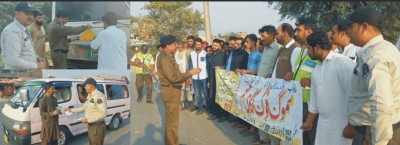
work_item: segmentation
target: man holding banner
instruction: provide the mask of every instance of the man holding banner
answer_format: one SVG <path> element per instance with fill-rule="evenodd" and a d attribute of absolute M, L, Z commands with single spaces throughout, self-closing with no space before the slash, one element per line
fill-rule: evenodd
<path fill-rule="evenodd" d="M 317 29 L 317 24 L 315 19 L 309 18 L 300 18 L 295 22 L 296 27 L 295 36 L 297 40 L 301 45 L 301 50 L 300 54 L 297 59 L 295 65 L 296 67 L 293 78 L 296 81 L 300 81 L 301 86 L 303 87 L 302 91 L 303 105 L 303 123 L 307 117 L 308 109 L 308 104 L 310 96 L 311 77 L 313 69 L 316 65 L 319 62 L 311 59 L 307 54 L 308 50 L 306 46 L 308 45 L 306 39 L 312 33 Z M 317 121 L 315 121 L 313 127 L 311 130 L 303 132 L 303 145 L 314 145 Z"/>
<path fill-rule="evenodd" d="M 347 139 L 342 136 L 342 132 L 348 121 L 347 114 L 347 104 L 350 91 L 350 87 L 345 87 L 351 85 L 351 74 L 355 64 L 349 57 L 336 53 L 331 50 L 332 45 L 326 33 L 320 31 L 313 33 L 307 37 L 307 41 L 310 47 L 307 52 L 312 60 L 318 60 L 322 63 L 317 64 L 313 71 L 312 80 L 310 102 L 306 122 L 303 123 L 302 127 L 304 131 L 308 131 L 312 129 L 316 114 L 319 114 L 315 143 L 317 145 L 352 145 L 352 139 Z"/>

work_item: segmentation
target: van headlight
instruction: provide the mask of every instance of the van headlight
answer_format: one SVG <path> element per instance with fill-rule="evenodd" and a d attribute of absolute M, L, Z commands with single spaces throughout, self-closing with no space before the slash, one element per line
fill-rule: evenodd
<path fill-rule="evenodd" d="M 31 133 L 30 126 L 30 122 L 28 121 L 22 121 L 24 122 L 18 121 L 14 121 L 16 122 L 13 122 L 12 130 L 17 134 L 24 135 L 30 134 Z"/>

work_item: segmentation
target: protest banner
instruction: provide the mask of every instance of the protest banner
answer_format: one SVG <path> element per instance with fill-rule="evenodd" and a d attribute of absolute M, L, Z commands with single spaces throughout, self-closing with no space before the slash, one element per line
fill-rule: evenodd
<path fill-rule="evenodd" d="M 256 127 L 293 145 L 302 145 L 302 131 L 300 128 L 302 124 L 302 89 L 300 83 L 297 81 L 285 81 L 282 79 L 266 79 L 261 77 L 250 75 L 239 75 L 234 72 L 221 69 L 216 69 L 216 78 L 217 88 L 216 101 L 222 108 Z"/>

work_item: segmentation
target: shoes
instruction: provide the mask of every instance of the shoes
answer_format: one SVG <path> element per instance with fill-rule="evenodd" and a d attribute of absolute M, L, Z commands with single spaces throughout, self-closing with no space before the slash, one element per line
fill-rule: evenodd
<path fill-rule="evenodd" d="M 238 123 L 233 126 L 231 127 L 236 128 L 240 128 L 244 127 L 244 125 L 239 123 Z"/>
<path fill-rule="evenodd" d="M 198 108 L 196 107 L 192 108 L 191 108 L 190 112 L 192 112 L 198 110 Z"/>
<path fill-rule="evenodd" d="M 228 119 L 226 117 L 222 117 L 216 122 L 224 122 Z"/>
<path fill-rule="evenodd" d="M 154 102 L 150 100 L 148 101 L 146 101 L 146 103 L 151 104 L 155 103 Z"/>
<path fill-rule="evenodd" d="M 229 123 L 235 122 L 237 119 L 234 117 L 229 117 L 228 120 Z"/>
<path fill-rule="evenodd" d="M 198 111 L 197 110 L 196 115 L 200 115 L 205 111 L 200 110 L 202 111 Z"/>
<path fill-rule="evenodd" d="M 219 118 L 216 116 L 211 116 L 206 119 L 211 120 L 215 120 Z"/>

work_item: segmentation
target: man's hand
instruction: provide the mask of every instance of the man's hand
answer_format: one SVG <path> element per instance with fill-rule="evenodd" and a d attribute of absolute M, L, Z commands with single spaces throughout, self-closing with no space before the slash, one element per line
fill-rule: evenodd
<path fill-rule="evenodd" d="M 287 72 L 289 73 L 286 73 L 285 77 L 284 75 L 284 80 L 287 81 L 291 81 L 292 79 L 292 72 Z"/>
<path fill-rule="evenodd" d="M 241 74 L 243 74 L 243 70 L 239 69 L 236 69 L 235 72 Z"/>
<path fill-rule="evenodd" d="M 264 77 L 267 78 L 271 78 L 272 76 L 272 74 L 268 74 Z"/>
<path fill-rule="evenodd" d="M 88 122 L 86 118 L 84 118 L 80 121 L 83 123 L 88 123 Z"/>
<path fill-rule="evenodd" d="M 44 58 L 38 57 L 38 62 L 46 62 L 46 60 Z"/>
<path fill-rule="evenodd" d="M 71 112 L 71 109 L 69 108 L 64 108 L 65 111 Z"/>
<path fill-rule="evenodd" d="M 210 83 L 209 84 L 208 82 L 207 87 L 210 88 Z"/>
<path fill-rule="evenodd" d="M 312 129 L 313 125 L 313 123 L 308 122 L 304 122 L 302 126 L 301 125 L 301 129 L 303 129 L 303 131 L 308 131 Z"/>
<path fill-rule="evenodd" d="M 37 68 L 40 69 L 45 69 L 46 65 L 45 66 L 45 62 L 38 62 L 37 64 Z"/>
<path fill-rule="evenodd" d="M 311 80 L 308 78 L 302 78 L 300 81 L 302 87 L 310 87 L 311 85 Z"/>
<path fill-rule="evenodd" d="M 195 68 L 191 70 L 189 70 L 189 74 L 194 75 L 194 74 L 198 74 L 202 71 L 201 68 Z"/>
<path fill-rule="evenodd" d="M 343 137 L 350 139 L 353 139 L 356 135 L 357 133 L 354 127 L 355 126 L 352 126 L 349 122 L 348 125 L 344 128 L 342 133 Z"/>
<path fill-rule="evenodd" d="M 58 110 L 54 110 L 52 113 L 53 115 L 57 115 L 60 114 L 60 110 L 56 109 Z"/>

